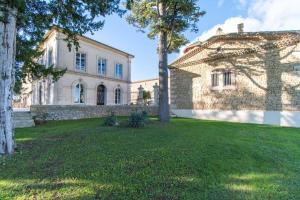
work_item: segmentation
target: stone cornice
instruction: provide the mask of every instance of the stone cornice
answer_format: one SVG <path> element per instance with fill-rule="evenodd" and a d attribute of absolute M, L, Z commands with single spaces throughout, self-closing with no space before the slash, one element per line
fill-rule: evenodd
<path fill-rule="evenodd" d="M 126 83 L 130 84 L 131 82 L 131 81 L 119 79 L 111 77 L 104 76 L 91 74 L 84 72 L 80 72 L 69 70 L 68 71 L 67 69 L 66 74 L 72 74 L 77 75 L 90 77 L 104 80 L 108 80 L 118 82 Z"/>

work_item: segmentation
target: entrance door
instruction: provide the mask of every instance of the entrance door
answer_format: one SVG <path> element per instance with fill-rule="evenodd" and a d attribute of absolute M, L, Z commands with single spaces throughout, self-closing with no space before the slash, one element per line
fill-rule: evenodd
<path fill-rule="evenodd" d="M 106 89 L 104 85 L 99 85 L 97 88 L 97 105 L 105 105 L 105 95 L 106 97 L 105 93 Z"/>

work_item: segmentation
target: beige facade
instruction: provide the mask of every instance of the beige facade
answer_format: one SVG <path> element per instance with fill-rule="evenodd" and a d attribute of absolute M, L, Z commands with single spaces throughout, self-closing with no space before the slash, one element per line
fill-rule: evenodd
<path fill-rule="evenodd" d="M 173 111 L 187 115 L 198 115 L 202 118 L 217 119 L 236 121 L 255 122 L 255 112 L 259 111 L 265 116 L 257 116 L 257 119 L 262 117 L 262 123 L 270 121 L 270 124 L 283 124 L 275 121 L 287 120 L 287 124 L 300 124 L 294 121 L 300 119 L 300 32 L 294 31 L 285 31 L 283 32 L 264 32 L 223 34 L 215 36 L 204 42 L 198 42 L 186 48 L 184 54 L 171 64 L 171 104 Z M 253 114 L 253 120 L 242 120 L 234 114 L 241 111 L 245 111 L 242 115 L 247 112 L 249 116 Z M 268 119 L 266 112 L 271 115 L 277 114 L 282 116 L 277 119 Z M 283 114 L 280 112 L 290 112 L 292 117 L 282 118 Z M 224 117 L 218 117 L 221 112 Z"/>
<path fill-rule="evenodd" d="M 157 78 L 152 78 L 154 79 L 149 79 L 136 81 L 132 82 L 131 87 L 131 100 L 132 104 L 137 104 L 138 102 L 139 92 L 139 88 L 142 87 L 144 91 L 146 91 L 150 92 L 151 98 L 149 101 L 150 101 L 150 104 L 154 105 L 158 105 L 158 94 L 157 95 L 156 92 L 158 93 L 159 88 L 159 79 Z M 168 81 L 169 89 L 170 87 L 170 79 L 169 77 Z M 170 89 L 168 90 L 169 94 L 169 98 L 170 96 Z M 157 87 L 157 91 L 154 90 L 156 90 Z"/>
<path fill-rule="evenodd" d="M 56 68 L 63 69 L 67 68 L 66 73 L 56 83 L 48 79 L 32 81 L 32 105 L 71 105 L 75 104 L 96 105 L 112 105 L 119 104 L 123 105 L 130 104 L 131 98 L 130 94 L 131 72 L 131 60 L 133 56 L 125 52 L 83 36 L 78 36 L 80 47 L 77 52 L 74 47 L 69 51 L 67 44 L 64 40 L 65 36 L 54 28 L 48 32 L 46 42 L 40 47 L 45 50 L 45 56 L 39 60 L 47 66 L 53 64 Z"/>

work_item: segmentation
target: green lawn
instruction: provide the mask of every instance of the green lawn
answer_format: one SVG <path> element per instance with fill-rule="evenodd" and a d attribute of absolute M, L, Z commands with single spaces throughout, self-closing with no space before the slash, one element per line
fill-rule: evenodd
<path fill-rule="evenodd" d="M 51 122 L 46 125 L 33 128 L 15 130 L 19 150 L 14 156 L 0 158 L 0 199 L 136 199 L 140 200 L 145 199 L 167 200 L 176 199 L 213 199 L 217 200 L 252 199 L 286 199 L 293 200 L 300 199 L 300 129 L 272 127 L 268 126 L 194 120 L 175 118 L 170 124 L 164 125 L 154 121 L 145 127 L 140 129 L 103 127 L 101 119 L 95 119 L 72 121 Z"/>

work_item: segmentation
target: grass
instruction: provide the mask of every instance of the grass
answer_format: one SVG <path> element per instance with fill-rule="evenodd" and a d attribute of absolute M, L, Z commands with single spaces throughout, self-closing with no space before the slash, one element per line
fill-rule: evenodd
<path fill-rule="evenodd" d="M 218 122 L 176 118 L 166 125 L 153 121 L 144 128 L 138 129 L 112 127 L 102 127 L 103 120 L 97 119 L 51 122 L 45 125 L 36 127 L 16 130 L 16 138 L 18 145 L 18 150 L 15 155 L 0 158 L 0 199 L 110 199 L 154 199 L 158 200 L 181 199 L 207 199 L 211 200 L 258 199 L 286 199 L 293 200 L 300 199 L 300 129 L 244 124 Z"/>

